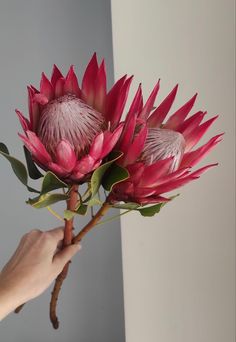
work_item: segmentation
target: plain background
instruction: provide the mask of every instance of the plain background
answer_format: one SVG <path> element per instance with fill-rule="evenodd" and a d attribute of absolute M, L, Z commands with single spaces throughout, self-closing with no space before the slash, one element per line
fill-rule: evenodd
<path fill-rule="evenodd" d="M 165 207 L 159 215 L 149 219 L 133 214 L 122 217 L 122 233 L 126 330 L 127 342 L 235 342 L 235 225 L 234 216 L 235 200 L 234 163 L 235 157 L 234 122 L 235 110 L 234 105 L 235 89 L 234 50 L 235 46 L 234 27 L 234 0 L 147 0 L 112 0 L 113 37 L 115 76 L 117 78 L 126 73 L 135 75 L 135 85 L 142 81 L 146 97 L 151 90 L 158 78 L 161 77 L 161 88 L 157 103 L 165 96 L 176 83 L 181 83 L 173 110 L 184 103 L 198 90 L 199 96 L 194 110 L 208 110 L 208 117 L 220 114 L 219 118 L 202 142 L 206 141 L 212 136 L 220 132 L 226 132 L 224 140 L 205 160 L 203 164 L 219 161 L 219 166 L 205 174 L 197 181 L 180 190 L 181 196 Z"/>
<path fill-rule="evenodd" d="M 110 85 L 113 79 L 112 44 L 110 16 L 110 0 L 69 0 L 65 1 L 57 0 L 20 0 L 1 0 L 0 5 L 0 113 L 1 118 L 0 131 L 0 141 L 7 143 L 12 154 L 23 160 L 22 144 L 16 134 L 21 129 L 13 109 L 18 108 L 27 114 L 27 98 L 26 85 L 30 83 L 38 86 L 42 70 L 49 74 L 54 62 L 66 73 L 70 64 L 74 64 L 80 76 L 93 52 L 97 51 L 100 58 L 106 57 Z M 25 306 L 19 316 L 12 314 L 0 323 L 0 342 L 40 342 L 44 341 L 71 342 L 97 342 L 124 341 L 124 327 L 120 235 L 119 223 L 117 222 L 98 228 L 85 238 L 82 249 L 72 262 L 70 273 L 63 287 L 59 301 L 58 312 L 61 325 L 58 331 L 52 329 L 48 316 L 48 304 L 50 297 L 50 289 L 43 295 Z M 46 209 L 37 211 L 24 203 L 29 194 L 14 176 L 7 161 L 0 157 L 0 176 L 1 202 L 0 210 L 1 220 L 0 263 L 2 267 L 13 252 L 21 236 L 32 228 L 48 229 L 60 224 Z M 83 226 L 85 219 L 81 219 L 80 223 L 77 219 L 76 226 Z M 63 206 L 58 206 L 62 213 Z"/>

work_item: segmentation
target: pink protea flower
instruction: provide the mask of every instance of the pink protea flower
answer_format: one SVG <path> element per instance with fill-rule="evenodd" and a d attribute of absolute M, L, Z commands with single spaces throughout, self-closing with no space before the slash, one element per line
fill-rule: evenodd
<path fill-rule="evenodd" d="M 158 92 L 160 82 L 158 81 L 144 107 L 143 102 L 141 86 L 138 89 L 127 115 L 123 132 L 117 146 L 124 154 L 118 162 L 120 165 L 126 167 L 129 172 L 130 176 L 127 180 L 114 186 L 112 194 L 110 196 L 110 201 L 116 201 L 135 202 L 141 204 L 155 203 L 168 201 L 169 199 L 161 195 L 173 190 L 190 182 L 200 177 L 203 172 L 218 164 L 210 164 L 192 172 L 192 168 L 206 156 L 221 140 L 222 134 L 217 135 L 212 138 L 204 145 L 194 150 L 192 150 L 213 123 L 218 118 L 216 116 L 201 124 L 206 112 L 200 111 L 186 119 L 194 104 L 197 94 L 193 97 L 173 114 L 169 118 L 166 122 L 163 122 L 167 115 L 174 101 L 178 86 L 176 86 L 157 108 L 152 111 L 156 96 Z"/>
<path fill-rule="evenodd" d="M 128 78 L 124 76 L 116 82 L 108 93 L 106 89 L 106 73 L 104 60 L 98 65 L 96 54 L 94 54 L 85 71 L 80 88 L 72 65 L 65 78 L 55 64 L 50 81 L 43 72 L 39 90 L 32 86 L 28 86 L 29 120 L 19 111 L 15 110 L 26 135 L 19 134 L 26 147 L 30 151 L 35 162 L 45 170 L 50 170 L 67 181 L 83 181 L 87 175 L 101 164 L 102 160 L 114 147 L 122 131 L 120 120 L 126 101 L 132 77 Z"/>

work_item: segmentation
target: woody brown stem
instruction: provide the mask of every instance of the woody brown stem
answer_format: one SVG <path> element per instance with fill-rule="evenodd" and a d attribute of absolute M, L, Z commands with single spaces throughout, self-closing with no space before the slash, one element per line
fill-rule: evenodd
<path fill-rule="evenodd" d="M 102 206 L 99 211 L 98 211 L 87 225 L 73 238 L 72 243 L 76 243 L 80 242 L 87 233 L 96 225 L 105 214 L 109 208 L 110 206 L 110 204 L 108 202 L 104 202 Z"/>
<path fill-rule="evenodd" d="M 52 293 L 50 304 L 50 319 L 54 328 L 54 329 L 58 329 L 59 325 L 59 322 L 57 317 L 56 310 L 58 298 L 63 282 L 65 279 L 67 275 L 69 267 L 70 261 L 64 266 L 64 267 L 62 271 L 58 276 L 55 281 L 54 287 Z M 73 218 L 69 219 L 71 220 L 65 220 L 64 237 L 63 243 L 63 247 L 61 248 L 64 248 L 72 243 L 73 229 Z M 74 211 L 76 207 L 78 198 L 78 185 L 73 185 L 71 188 L 69 200 L 68 198 L 67 203 L 67 210 Z"/>

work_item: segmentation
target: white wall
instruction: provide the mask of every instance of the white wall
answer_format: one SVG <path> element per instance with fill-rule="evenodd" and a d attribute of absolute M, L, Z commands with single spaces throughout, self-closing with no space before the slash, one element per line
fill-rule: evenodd
<path fill-rule="evenodd" d="M 221 114 L 219 119 L 204 140 L 219 132 L 226 132 L 224 140 L 204 163 L 219 161 L 220 165 L 206 174 L 198 181 L 181 189 L 181 196 L 168 206 L 155 218 L 145 219 L 135 214 L 122 217 L 122 234 L 126 327 L 126 342 L 233 342 L 235 335 L 234 327 L 235 287 L 234 176 L 234 90 L 234 0 L 228 0 L 146 0 L 112 0 L 112 6 L 114 62 L 116 79 L 123 73 L 135 74 L 135 85 L 142 81 L 146 96 L 150 92 L 156 80 L 162 78 L 159 100 L 179 81 L 180 87 L 175 108 L 191 97 L 197 90 L 200 94 L 195 109 L 207 109 L 210 116 Z"/>

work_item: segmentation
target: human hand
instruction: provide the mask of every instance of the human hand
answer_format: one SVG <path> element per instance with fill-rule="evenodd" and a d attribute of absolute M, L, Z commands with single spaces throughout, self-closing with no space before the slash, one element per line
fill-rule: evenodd
<path fill-rule="evenodd" d="M 23 236 L 15 252 L 0 274 L 0 320 L 17 307 L 29 300 L 34 298 L 41 294 L 52 282 L 62 270 L 64 266 L 80 249 L 80 245 L 76 244 L 71 245 L 59 251 L 60 244 L 62 243 L 64 232 L 63 228 L 55 228 L 55 229 L 45 232 L 38 230 L 33 230 Z"/>

